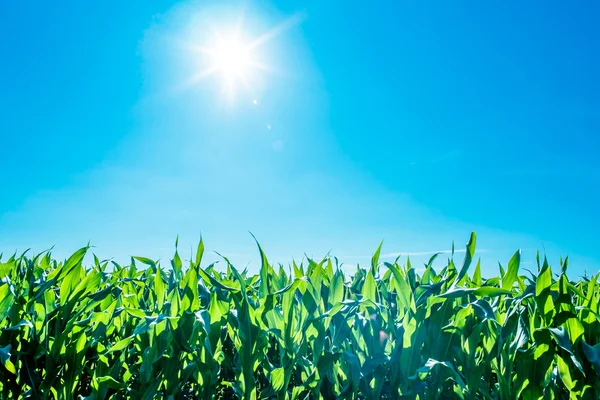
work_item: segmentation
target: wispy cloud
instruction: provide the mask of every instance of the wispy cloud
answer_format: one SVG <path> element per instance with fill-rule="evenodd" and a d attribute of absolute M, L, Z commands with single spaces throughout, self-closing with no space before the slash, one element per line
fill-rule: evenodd
<path fill-rule="evenodd" d="M 398 252 L 382 254 L 381 257 L 384 258 L 393 258 L 401 256 L 415 256 L 432 255 L 437 253 L 442 254 L 448 254 L 452 253 L 452 249 L 446 250 L 429 251 L 419 252 Z M 465 253 L 467 249 L 455 249 L 453 253 Z M 486 249 L 477 249 L 477 253 L 485 253 L 489 251 Z"/>
<path fill-rule="evenodd" d="M 450 248 L 446 250 L 414 252 L 409 251 L 405 252 L 399 252 L 385 253 L 380 255 L 380 258 L 395 258 L 401 256 L 420 256 L 433 255 L 437 253 L 442 254 L 449 254 L 453 252 Z M 364 259 L 373 257 L 370 255 L 363 255 L 361 256 L 343 256 L 349 258 L 364 258 Z M 455 249 L 453 253 L 465 253 L 466 249 Z M 489 251 L 485 249 L 477 249 L 477 253 L 484 253 Z"/>
<path fill-rule="evenodd" d="M 437 251 L 412 252 L 397 252 L 382 254 L 381 257 L 384 258 L 393 258 L 401 256 L 415 256 L 432 255 L 438 253 L 443 254 L 448 253 L 452 253 L 452 250 L 439 250 Z M 464 253 L 466 249 L 455 249 L 454 253 Z"/>

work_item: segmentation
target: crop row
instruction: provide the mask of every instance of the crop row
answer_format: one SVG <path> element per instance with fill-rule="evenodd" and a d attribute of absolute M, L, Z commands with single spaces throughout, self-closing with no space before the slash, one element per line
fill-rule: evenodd
<path fill-rule="evenodd" d="M 435 254 L 418 274 L 408 259 L 406 264 L 379 262 L 379 248 L 367 268 L 358 267 L 352 275 L 342 272 L 335 257 L 284 266 L 270 264 L 259 245 L 262 264 L 258 275 L 238 270 L 223 256 L 224 267 L 200 266 L 205 246 L 201 240 L 194 257 L 185 268 L 177 250 L 168 269 L 148 258 L 133 257 L 129 266 L 96 259 L 87 267 L 82 264 L 89 247 L 80 249 L 64 262 L 54 261 L 50 254 L 12 256 L 0 264 L 0 395 L 2 399 L 258 399 L 510 399 L 600 399 L 600 288 L 597 276 L 571 281 L 566 276 L 568 260 L 561 260 L 559 272 L 554 275 L 546 259 L 537 257 L 537 274 L 520 273 L 520 251 L 498 272 L 500 276 L 484 279 L 479 262 L 474 262 L 476 236 L 472 233 L 462 263 L 456 266 L 452 255 L 437 273 L 434 269 Z"/>

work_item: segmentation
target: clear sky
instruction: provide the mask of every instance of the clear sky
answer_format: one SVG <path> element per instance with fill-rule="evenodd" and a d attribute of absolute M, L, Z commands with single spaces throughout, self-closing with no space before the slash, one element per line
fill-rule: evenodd
<path fill-rule="evenodd" d="M 598 247 L 600 216 L 600 74 L 600 3 L 593 1 L 515 1 L 493 2 L 403 1 L 371 2 L 309 1 L 183 1 L 133 1 L 0 2 L 0 251 L 54 248 L 60 258 L 91 241 L 99 257 L 127 261 L 130 254 L 166 259 L 172 254 L 177 233 L 184 256 L 202 233 L 209 250 L 217 250 L 243 266 L 258 259 L 250 231 L 256 235 L 272 260 L 286 263 L 305 254 L 319 258 L 330 251 L 347 263 L 366 262 L 382 239 L 387 259 L 399 253 L 421 261 L 431 252 L 449 249 L 453 240 L 462 249 L 472 229 L 477 231 L 483 266 L 490 275 L 519 248 L 523 249 L 524 267 L 531 268 L 535 249 L 546 250 L 555 266 L 559 256 L 569 255 L 571 275 L 600 270 Z M 217 38 L 230 37 L 237 29 L 240 45 L 254 44 L 246 58 L 223 53 Z"/>

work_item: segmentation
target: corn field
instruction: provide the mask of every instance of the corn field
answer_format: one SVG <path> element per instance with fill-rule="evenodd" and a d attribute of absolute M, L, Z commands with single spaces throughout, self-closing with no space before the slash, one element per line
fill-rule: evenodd
<path fill-rule="evenodd" d="M 570 282 L 566 274 L 568 259 L 562 260 L 555 274 L 545 258 L 538 257 L 536 274 L 520 270 L 520 252 L 516 252 L 505 267 L 499 265 L 499 276 L 485 279 L 475 258 L 476 235 L 471 234 L 462 263 L 455 264 L 453 254 L 439 271 L 434 271 L 435 254 L 419 273 L 407 259 L 406 264 L 379 262 L 380 245 L 367 268 L 358 267 L 353 274 L 345 274 L 333 257 L 288 266 L 270 264 L 259 245 L 262 264 L 258 275 L 238 270 L 223 256 L 223 267 L 201 266 L 204 249 L 203 241 L 185 268 L 177 250 L 168 268 L 145 257 L 133 257 L 127 266 L 94 258 L 88 267 L 82 264 L 89 247 L 80 249 L 64 262 L 54 261 L 49 252 L 31 257 L 23 255 L 0 260 L 0 397 L 4 399 L 398 399 L 600 399 L 600 296 L 599 275 Z"/>

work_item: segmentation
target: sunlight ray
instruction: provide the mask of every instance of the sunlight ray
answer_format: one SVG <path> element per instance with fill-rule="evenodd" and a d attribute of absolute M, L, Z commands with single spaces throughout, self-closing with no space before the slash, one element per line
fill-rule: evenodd
<path fill-rule="evenodd" d="M 244 25 L 246 21 L 246 12 L 242 11 L 228 28 L 218 29 L 216 25 L 211 22 L 207 22 L 209 35 L 204 37 L 204 41 L 200 42 L 198 34 L 189 40 L 175 39 L 176 45 L 184 51 L 191 54 L 197 54 L 196 58 L 191 60 L 193 64 L 198 63 L 198 71 L 186 80 L 182 87 L 188 87 L 196 85 L 210 77 L 214 76 L 221 81 L 222 90 L 231 100 L 236 96 L 236 86 L 241 85 L 250 92 L 259 72 L 278 75 L 283 74 L 272 66 L 260 59 L 257 49 L 284 32 L 300 24 L 305 19 L 305 14 L 301 13 L 296 14 L 256 37 L 248 37 L 244 29 Z M 195 32 L 202 34 L 198 27 Z"/>
<path fill-rule="evenodd" d="M 300 24 L 306 17 L 305 13 L 298 13 L 293 16 L 287 19 L 271 29 L 252 41 L 248 44 L 249 49 L 253 49 L 258 47 L 281 34 L 281 33 L 290 29 Z"/>

